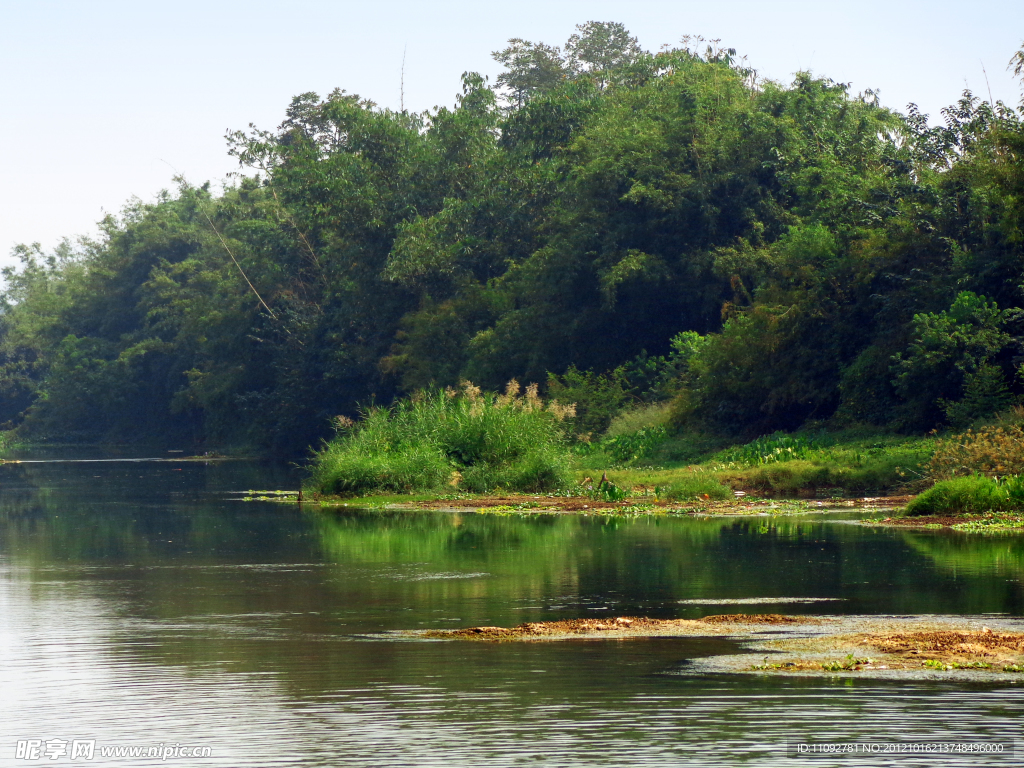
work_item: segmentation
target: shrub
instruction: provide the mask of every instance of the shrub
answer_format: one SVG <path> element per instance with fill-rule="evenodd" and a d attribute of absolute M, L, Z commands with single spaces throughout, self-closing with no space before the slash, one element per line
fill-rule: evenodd
<path fill-rule="evenodd" d="M 601 442 L 601 448 L 618 462 L 628 462 L 647 457 L 667 438 L 667 431 L 662 425 L 655 427 L 643 428 L 633 433 L 620 435 L 606 439 Z"/>
<path fill-rule="evenodd" d="M 630 385 L 622 367 L 602 374 L 591 371 L 580 371 L 573 365 L 561 376 L 549 373 L 547 383 L 548 393 L 564 402 L 576 403 L 576 410 L 572 422 L 573 429 L 578 433 L 598 435 L 607 429 L 611 421 L 630 401 Z"/>
<path fill-rule="evenodd" d="M 572 462 L 561 422 L 573 414 L 573 408 L 552 400 L 545 404 L 537 395 L 537 385 L 531 385 L 521 397 L 519 384 L 512 380 L 503 395 L 484 393 L 467 381 L 461 390 L 423 391 L 388 408 L 371 409 L 358 424 L 339 418 L 339 435 L 313 456 L 311 485 L 314 491 L 327 494 L 428 490 L 449 486 L 484 492 L 499 487 L 522 491 L 544 491 L 570 485 Z"/>
<path fill-rule="evenodd" d="M 1024 426 L 1018 425 L 984 427 L 976 431 L 972 430 L 937 441 L 935 451 L 927 466 L 928 475 L 936 479 L 950 479 L 961 476 L 979 474 L 992 476 L 1014 474 L 1024 474 Z"/>
<path fill-rule="evenodd" d="M 637 407 L 624 411 L 613 418 L 605 434 L 606 439 L 635 433 L 645 429 L 664 428 L 668 425 L 672 407 L 670 402 L 664 401 Z"/>
<path fill-rule="evenodd" d="M 1007 483 L 1001 484 L 994 479 L 980 475 L 975 475 L 937 482 L 931 489 L 924 492 L 911 501 L 906 508 L 906 515 L 969 514 L 1010 509 L 1013 505 Z M 1018 497 L 1022 496 L 1019 480 L 1011 484 L 1014 489 L 1014 495 Z"/>

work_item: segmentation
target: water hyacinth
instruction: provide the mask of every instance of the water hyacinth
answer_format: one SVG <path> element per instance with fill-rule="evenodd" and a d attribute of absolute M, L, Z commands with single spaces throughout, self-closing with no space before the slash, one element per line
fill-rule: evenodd
<path fill-rule="evenodd" d="M 575 415 L 575 405 L 542 400 L 534 383 L 524 389 L 513 379 L 501 394 L 487 393 L 468 381 L 462 382 L 460 389 L 424 390 L 387 408 L 370 408 L 359 422 L 337 419 L 338 435 L 314 455 L 311 489 L 322 494 L 347 494 L 459 488 L 481 493 L 499 488 L 518 491 L 547 491 L 571 485 L 572 458 L 562 422 Z"/>

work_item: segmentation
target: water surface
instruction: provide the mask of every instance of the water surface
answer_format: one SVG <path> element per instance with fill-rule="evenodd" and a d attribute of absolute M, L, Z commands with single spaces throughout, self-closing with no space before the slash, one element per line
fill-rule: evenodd
<path fill-rule="evenodd" d="M 798 765 L 811 761 L 787 757 L 786 743 L 807 740 L 941 738 L 1003 740 L 1019 735 L 1024 709 L 1021 685 L 713 675 L 688 673 L 689 661 L 737 649 L 729 639 L 582 640 L 501 644 L 404 640 L 386 635 L 395 630 L 628 614 L 694 618 L 711 613 L 759 610 L 793 613 L 1021 615 L 1024 608 L 1024 548 L 1017 537 L 863 528 L 819 517 L 614 519 L 307 509 L 241 499 L 240 490 L 298 487 L 295 470 L 244 462 L 209 464 L 55 463 L 0 465 L 0 765 L 88 764 L 67 759 L 17 760 L 17 740 L 94 739 L 98 745 L 204 744 L 214 756 L 201 760 L 94 758 L 93 765 L 556 766 Z M 730 607 L 724 599 L 833 598 L 829 601 Z M 944 758 L 942 765 L 1010 765 L 1013 759 Z M 831 759 L 813 764 L 890 765 L 878 757 L 868 760 Z"/>

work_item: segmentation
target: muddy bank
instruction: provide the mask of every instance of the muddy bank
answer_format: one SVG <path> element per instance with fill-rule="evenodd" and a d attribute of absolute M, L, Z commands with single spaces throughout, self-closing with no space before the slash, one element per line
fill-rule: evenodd
<path fill-rule="evenodd" d="M 697 620 L 678 619 L 672 620 L 653 619 L 645 617 L 620 617 L 605 619 L 579 619 L 545 622 L 527 622 L 514 627 L 483 626 L 449 630 L 430 630 L 417 634 L 434 639 L 462 639 L 498 641 L 554 639 L 585 636 L 620 637 L 678 636 L 720 635 L 734 633 L 733 625 L 793 624 L 807 623 L 807 619 L 776 614 L 732 614 L 710 616 Z"/>
<path fill-rule="evenodd" d="M 652 495 L 642 495 L 644 489 L 634 489 L 635 495 L 616 501 L 599 500 L 586 496 L 569 496 L 514 494 L 490 495 L 457 495 L 426 500 L 390 501 L 382 506 L 391 509 L 411 509 L 446 511 L 469 511 L 498 513 L 543 514 L 571 513 L 580 514 L 724 514 L 746 515 L 779 512 L 793 513 L 826 511 L 838 508 L 855 508 L 889 510 L 907 504 L 911 496 L 864 497 L 813 501 L 793 499 L 756 499 L 667 501 Z M 324 507 L 341 506 L 359 507 L 361 499 L 316 497 L 314 501 Z"/>

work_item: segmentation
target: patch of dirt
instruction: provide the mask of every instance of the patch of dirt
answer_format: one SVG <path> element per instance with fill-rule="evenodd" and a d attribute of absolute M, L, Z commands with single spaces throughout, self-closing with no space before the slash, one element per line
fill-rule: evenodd
<path fill-rule="evenodd" d="M 962 658 L 980 660 L 987 657 L 1016 656 L 1024 653 L 1024 633 L 1012 632 L 994 632 L 989 628 L 976 631 L 953 630 L 914 632 L 864 636 L 863 642 L 886 653 L 922 655 L 941 660 L 958 660 Z"/>
<path fill-rule="evenodd" d="M 541 639 L 555 639 L 582 635 L 626 637 L 657 636 L 690 636 L 740 634 L 756 631 L 756 626 L 773 625 L 821 624 L 821 619 L 767 614 L 732 614 L 709 616 L 698 620 L 680 619 L 655 619 L 644 617 L 619 617 L 604 619 L 578 619 L 544 622 L 527 622 L 514 627 L 483 626 L 449 630 L 430 630 L 420 635 L 437 639 L 518 640 Z"/>
<path fill-rule="evenodd" d="M 1024 670 L 1024 632 L 990 628 L 975 621 L 950 617 L 926 622 L 910 617 L 849 617 L 832 620 L 834 631 L 819 635 L 779 637 L 756 642 L 750 647 L 768 652 L 762 663 L 751 664 L 740 657 L 731 659 L 733 671 L 816 673 L 868 672 L 885 676 L 960 675 L 1021 674 Z"/>
<path fill-rule="evenodd" d="M 681 628 L 697 623 L 689 620 L 662 620 L 643 617 L 618 617 L 607 619 L 578 619 L 544 622 L 527 622 L 511 628 L 487 626 L 450 630 L 435 630 L 424 633 L 425 637 L 449 639 L 453 638 L 497 640 L 530 639 L 548 637 L 583 635 L 613 632 L 617 634 L 643 635 L 662 632 L 667 629 Z"/>
<path fill-rule="evenodd" d="M 778 614 L 726 614 L 724 615 L 714 615 L 703 617 L 699 621 L 711 624 L 799 624 L 818 623 L 818 620 Z"/>

